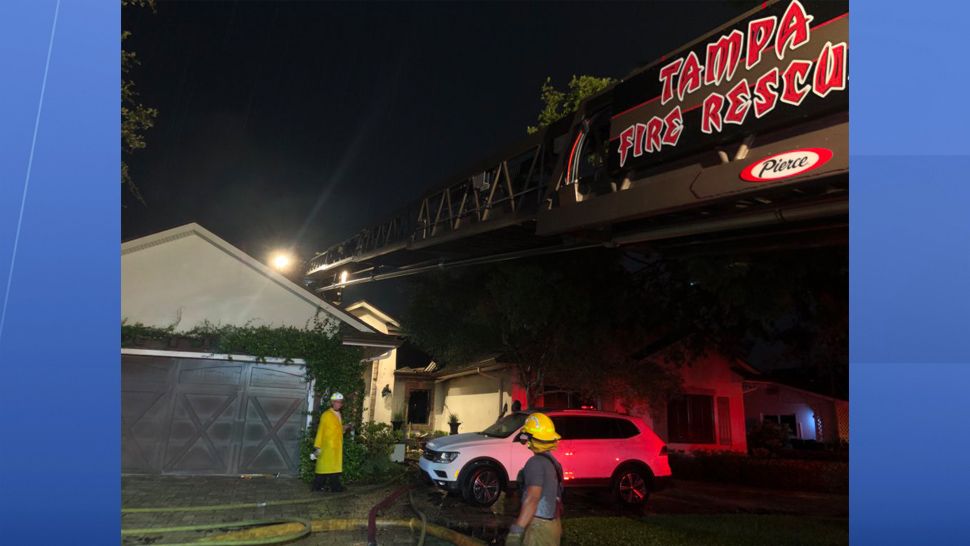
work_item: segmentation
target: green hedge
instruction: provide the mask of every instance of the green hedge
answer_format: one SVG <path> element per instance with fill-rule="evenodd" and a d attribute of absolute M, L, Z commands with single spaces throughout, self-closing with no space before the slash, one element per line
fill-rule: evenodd
<path fill-rule="evenodd" d="M 848 463 L 843 461 L 829 461 L 770 458 L 755 458 L 740 454 L 699 452 L 692 455 L 671 454 L 669 458 L 673 477 L 678 479 L 717 482 L 793 490 L 835 493 L 848 493 Z"/>

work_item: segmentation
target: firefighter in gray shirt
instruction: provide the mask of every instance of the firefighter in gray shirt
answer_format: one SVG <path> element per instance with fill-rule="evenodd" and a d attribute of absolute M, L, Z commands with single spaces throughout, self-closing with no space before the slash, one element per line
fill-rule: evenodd
<path fill-rule="evenodd" d="M 514 546 L 559 546 L 562 533 L 560 520 L 562 508 L 563 475 L 561 465 L 550 453 L 557 447 L 560 437 L 556 432 L 552 419 L 541 413 L 533 413 L 526 419 L 520 437 L 534 454 L 527 462 L 517 478 L 522 496 L 522 505 L 517 521 L 511 526 L 505 545 Z"/>

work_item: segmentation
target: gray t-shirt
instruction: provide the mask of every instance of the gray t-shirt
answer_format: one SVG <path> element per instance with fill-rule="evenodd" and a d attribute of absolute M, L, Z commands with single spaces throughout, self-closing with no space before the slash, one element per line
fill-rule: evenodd
<path fill-rule="evenodd" d="M 531 486 L 542 486 L 542 492 L 535 516 L 547 519 L 553 519 L 557 517 L 557 508 L 561 493 L 559 476 L 562 468 L 552 455 L 533 455 L 527 462 L 518 477 L 523 503 L 525 498 L 525 491 Z"/>

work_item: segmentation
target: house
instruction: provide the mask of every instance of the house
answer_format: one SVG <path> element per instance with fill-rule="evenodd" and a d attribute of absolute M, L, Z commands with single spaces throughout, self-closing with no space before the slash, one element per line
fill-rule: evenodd
<path fill-rule="evenodd" d="M 296 473 L 299 465 L 299 437 L 309 423 L 308 410 L 314 408 L 313 387 L 306 382 L 305 362 L 240 355 L 213 354 L 205 347 L 179 342 L 177 334 L 205 324 L 306 327 L 312 320 L 321 320 L 340 331 L 343 344 L 361 347 L 367 360 L 381 360 L 399 344 L 397 338 L 371 326 L 353 314 L 323 300 L 194 222 L 122 244 L 122 321 L 170 329 L 176 335 L 166 342 L 154 341 L 122 348 L 122 472 L 129 473 L 197 474 Z"/>
<path fill-rule="evenodd" d="M 849 435 L 848 402 L 843 400 L 772 381 L 749 379 L 744 382 L 745 417 L 748 428 L 764 422 L 769 421 L 788 426 L 793 439 L 831 444 L 848 444 Z"/>
<path fill-rule="evenodd" d="M 725 451 L 747 453 L 743 384 L 745 377 L 759 373 L 742 361 L 732 360 L 715 351 L 709 351 L 703 355 L 680 366 L 679 371 L 682 382 L 682 391 L 656 411 L 650 409 L 643 401 L 603 400 L 600 407 L 617 411 L 623 411 L 640 416 L 666 442 L 670 451 Z"/>
<path fill-rule="evenodd" d="M 396 400 L 401 397 L 394 398 L 394 372 L 397 366 L 399 348 L 395 347 L 380 357 L 372 360 L 365 366 L 364 373 L 365 384 L 363 408 L 363 421 L 391 423 Z M 400 332 L 400 323 L 370 303 L 362 300 L 347 306 L 344 310 L 366 324 L 379 333 L 390 336 L 398 336 Z"/>
<path fill-rule="evenodd" d="M 391 358 L 375 363 L 380 369 L 372 370 L 371 403 L 375 405 L 374 420 L 389 423 L 391 414 L 400 412 L 411 429 L 419 431 L 448 431 L 450 415 L 455 415 L 461 423 L 460 431 L 481 431 L 510 411 L 514 400 L 526 405 L 526 393 L 519 380 L 515 364 L 493 355 L 466 364 L 441 367 L 428 356 L 419 354 L 417 359 L 407 363 Z M 756 376 L 758 372 L 743 362 L 732 361 L 716 353 L 710 353 L 679 368 L 684 389 L 681 395 L 666 402 L 660 410 L 651 410 L 645 400 L 629 401 L 608 397 L 592 400 L 583 399 L 578 393 L 548 385 L 535 402 L 540 408 L 573 408 L 590 407 L 640 416 L 668 443 L 671 450 L 690 451 L 702 450 L 747 452 L 743 385 L 746 377 Z M 376 328 L 388 327 L 388 332 L 395 332 L 400 324 L 368 303 L 360 303 L 352 306 L 361 318 Z M 402 346 L 395 352 L 399 354 L 406 348 Z"/>
<path fill-rule="evenodd" d="M 455 415 L 461 423 L 461 431 L 480 431 L 494 423 L 498 418 L 510 411 L 514 400 L 525 401 L 526 395 L 516 376 L 514 366 L 494 356 L 459 366 L 440 368 L 433 362 L 422 368 L 399 368 L 395 373 L 396 382 L 404 395 L 402 408 L 406 422 L 414 429 L 448 431 L 450 416 Z"/>
<path fill-rule="evenodd" d="M 742 363 L 735 363 L 718 354 L 711 354 L 680 367 L 683 384 L 682 394 L 668 401 L 661 410 L 652 410 L 644 400 L 629 401 L 607 396 L 596 399 L 584 399 L 576 392 L 549 386 L 536 399 L 537 406 L 547 408 L 594 408 L 640 416 L 675 451 L 694 451 L 701 450 L 747 452 L 743 388 L 744 376 L 751 369 Z M 448 418 L 453 414 L 460 419 L 462 431 L 476 431 L 484 429 L 510 410 L 515 399 L 525 406 L 526 394 L 518 379 L 515 365 L 494 356 L 472 363 L 441 368 L 431 361 L 427 366 L 398 368 L 394 373 L 396 389 L 404 392 L 402 408 L 407 422 L 414 430 L 449 431 Z"/>
<path fill-rule="evenodd" d="M 463 430 L 481 430 L 492 424 L 503 410 L 507 413 L 515 396 L 524 401 L 525 393 L 510 376 L 514 369 L 509 364 L 496 362 L 494 357 L 462 366 L 451 366 L 441 371 L 430 357 L 409 343 L 405 343 L 368 364 L 364 371 L 365 381 L 364 420 L 391 424 L 395 413 L 399 413 L 413 431 L 448 430 L 448 419 L 453 412 L 461 419 Z M 368 301 L 359 301 L 347 306 L 343 309 L 382 334 L 400 335 L 400 323 Z M 460 408 L 460 413 L 451 407 Z"/>

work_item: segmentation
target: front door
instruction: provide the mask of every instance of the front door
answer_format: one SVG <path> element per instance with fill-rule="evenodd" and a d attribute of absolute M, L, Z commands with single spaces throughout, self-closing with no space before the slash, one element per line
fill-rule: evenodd
<path fill-rule="evenodd" d="M 429 425 L 430 403 L 430 390 L 411 390 L 408 396 L 407 419 L 408 424 L 417 425 Z"/>

